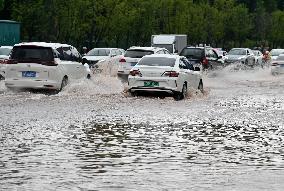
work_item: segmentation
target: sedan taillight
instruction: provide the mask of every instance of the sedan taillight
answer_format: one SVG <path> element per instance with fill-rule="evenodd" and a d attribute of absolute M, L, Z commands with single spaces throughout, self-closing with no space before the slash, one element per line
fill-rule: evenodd
<path fill-rule="evenodd" d="M 131 76 L 142 76 L 139 70 L 131 70 L 130 73 Z"/>
<path fill-rule="evenodd" d="M 204 58 L 202 61 L 203 66 L 204 65 L 207 65 L 209 62 L 207 58 Z"/>
<path fill-rule="evenodd" d="M 164 72 L 162 76 L 171 77 L 178 77 L 179 75 L 179 73 L 175 71 L 168 71 Z"/>
<path fill-rule="evenodd" d="M 4 64 L 17 64 L 19 62 L 17 60 L 11 59 L 7 59 L 9 60 L 4 60 Z"/>

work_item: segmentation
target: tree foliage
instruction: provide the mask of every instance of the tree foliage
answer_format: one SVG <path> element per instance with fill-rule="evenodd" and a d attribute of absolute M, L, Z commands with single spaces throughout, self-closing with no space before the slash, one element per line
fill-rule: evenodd
<path fill-rule="evenodd" d="M 56 0 L 4 0 L 0 0 L 0 11 L 1 9 L 1 3 L 5 6 L 0 15 L 6 17 L 1 19 L 11 19 L 16 20 L 22 23 L 22 41 L 40 41 L 69 43 L 79 47 L 86 46 L 89 48 L 97 47 L 110 46 L 127 48 L 132 45 L 149 46 L 152 34 L 188 34 L 189 44 L 194 44 L 205 43 L 220 47 L 243 46 L 256 46 L 266 42 L 270 42 L 270 46 L 274 47 L 279 46 L 284 46 L 284 37 L 283 14 L 284 0 L 170 0 Z"/>

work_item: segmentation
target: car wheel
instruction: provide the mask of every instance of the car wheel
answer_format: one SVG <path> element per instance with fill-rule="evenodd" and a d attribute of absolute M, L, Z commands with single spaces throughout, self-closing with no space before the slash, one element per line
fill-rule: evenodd
<path fill-rule="evenodd" d="M 131 92 L 133 91 L 129 91 L 131 96 L 133 97 L 137 97 L 138 95 L 139 94 L 135 91 Z"/>
<path fill-rule="evenodd" d="M 204 93 L 203 83 L 201 79 L 198 86 L 198 90 L 202 93 Z"/>
<path fill-rule="evenodd" d="M 0 81 L 5 79 L 1 74 L 0 76 Z"/>
<path fill-rule="evenodd" d="M 64 77 L 61 84 L 60 90 L 61 92 L 63 88 L 67 86 L 68 82 L 68 78 L 69 77 L 65 76 Z"/>
<path fill-rule="evenodd" d="M 89 79 L 91 79 L 91 75 L 89 73 L 86 78 Z"/>
<path fill-rule="evenodd" d="M 248 60 L 246 58 L 245 63 L 245 65 L 248 65 Z"/>
<path fill-rule="evenodd" d="M 183 85 L 182 92 L 176 92 L 173 97 L 175 97 L 173 98 L 177 101 L 181 100 L 185 98 L 187 94 L 187 85 L 184 83 Z"/>

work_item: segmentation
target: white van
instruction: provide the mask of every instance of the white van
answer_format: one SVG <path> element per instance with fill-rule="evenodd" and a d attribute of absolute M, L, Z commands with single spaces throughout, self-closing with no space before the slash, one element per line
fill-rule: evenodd
<path fill-rule="evenodd" d="M 10 57 L 10 59 L 6 61 L 6 68 L 5 83 L 6 87 L 11 88 L 24 88 L 41 89 L 62 90 L 63 87 L 67 85 L 70 79 L 89 78 L 91 77 L 90 71 L 87 65 L 83 65 L 81 62 L 82 58 L 78 51 L 71 45 L 55 43 L 34 42 L 32 43 L 26 43 L 16 44 L 13 48 Z"/>

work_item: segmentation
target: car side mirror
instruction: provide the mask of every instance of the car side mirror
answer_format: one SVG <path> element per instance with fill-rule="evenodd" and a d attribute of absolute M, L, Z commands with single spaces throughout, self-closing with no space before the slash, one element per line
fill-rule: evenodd
<path fill-rule="evenodd" d="M 195 66 L 194 71 L 201 71 L 200 68 L 201 67 L 196 67 Z"/>
<path fill-rule="evenodd" d="M 218 59 L 222 59 L 222 56 L 218 56 Z"/>

